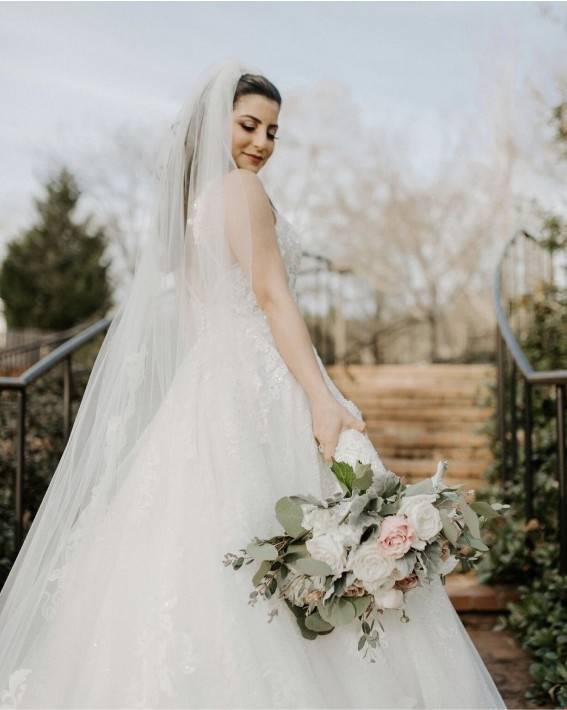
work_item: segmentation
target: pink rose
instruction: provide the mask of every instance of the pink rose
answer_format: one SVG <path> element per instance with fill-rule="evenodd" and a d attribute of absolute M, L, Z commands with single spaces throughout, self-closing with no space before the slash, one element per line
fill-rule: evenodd
<path fill-rule="evenodd" d="M 410 525 L 407 518 L 402 515 L 393 515 L 385 518 L 382 523 L 378 540 L 378 545 L 384 556 L 396 559 L 400 558 L 407 553 L 411 546 L 417 539 L 413 529 Z"/>

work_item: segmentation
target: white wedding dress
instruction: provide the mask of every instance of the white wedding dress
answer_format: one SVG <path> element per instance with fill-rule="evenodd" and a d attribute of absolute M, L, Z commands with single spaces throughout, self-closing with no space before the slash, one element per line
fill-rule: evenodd
<path fill-rule="evenodd" d="M 0 707 L 49 708 L 505 708 L 500 695 L 441 584 L 408 592 L 408 624 L 400 623 L 397 610 L 385 613 L 385 633 L 374 664 L 358 652 L 359 625 L 344 626 L 313 641 L 303 638 L 292 614 L 278 597 L 248 605 L 256 563 L 237 570 L 222 565 L 224 554 L 245 547 L 254 535 L 265 537 L 282 532 L 273 515 L 277 498 L 296 493 L 328 495 L 336 486 L 313 437 L 309 401 L 277 350 L 267 320 L 236 266 L 229 287 L 234 290 L 234 317 L 240 319 L 239 343 L 226 343 L 218 332 L 218 364 L 194 351 L 180 369 L 158 413 L 143 436 L 125 481 L 97 526 L 95 535 L 81 536 L 81 517 L 77 521 L 73 539 L 42 600 L 43 620 L 32 651 L 0 686 Z M 294 227 L 278 213 L 276 231 L 293 292 L 301 250 Z M 317 355 L 321 371 L 333 395 L 358 418 L 360 411 L 336 389 Z M 276 605 L 280 612 L 268 623 L 268 610 Z"/>

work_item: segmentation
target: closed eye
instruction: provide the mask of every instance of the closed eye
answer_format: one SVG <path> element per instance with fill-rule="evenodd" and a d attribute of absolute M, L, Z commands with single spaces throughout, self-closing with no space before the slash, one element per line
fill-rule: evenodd
<path fill-rule="evenodd" d="M 246 131 L 251 132 L 255 130 L 255 127 L 245 126 L 247 125 L 242 125 L 242 126 Z M 279 140 L 278 136 L 271 134 L 268 133 L 267 136 L 272 140 Z"/>

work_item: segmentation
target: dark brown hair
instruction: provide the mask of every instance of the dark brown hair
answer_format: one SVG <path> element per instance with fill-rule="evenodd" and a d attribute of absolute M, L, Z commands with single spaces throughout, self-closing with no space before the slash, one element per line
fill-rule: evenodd
<path fill-rule="evenodd" d="M 246 73 L 240 77 L 236 87 L 233 103 L 233 107 L 242 96 L 252 94 L 261 95 L 276 102 L 281 106 L 282 100 L 280 93 L 274 84 L 269 81 L 265 76 Z"/>

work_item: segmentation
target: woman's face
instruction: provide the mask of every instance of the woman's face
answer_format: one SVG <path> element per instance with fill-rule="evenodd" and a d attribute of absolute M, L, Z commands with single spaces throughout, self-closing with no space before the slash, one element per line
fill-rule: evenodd
<path fill-rule="evenodd" d="M 277 122 L 280 108 L 278 103 L 261 95 L 249 94 L 239 98 L 233 111 L 232 156 L 238 168 L 249 170 L 256 173 L 264 166 L 274 150 L 276 140 L 275 135 L 278 128 Z M 254 160 L 254 156 L 259 156 L 261 160 Z"/>

